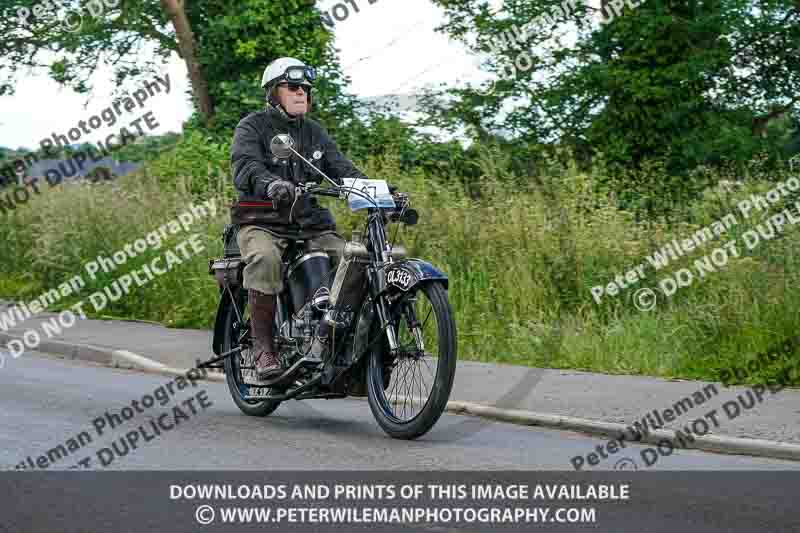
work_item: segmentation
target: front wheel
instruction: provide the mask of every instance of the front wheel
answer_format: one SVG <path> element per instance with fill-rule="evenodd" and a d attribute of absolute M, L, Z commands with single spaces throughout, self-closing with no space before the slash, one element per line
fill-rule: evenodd
<path fill-rule="evenodd" d="M 372 412 L 380 426 L 393 438 L 414 439 L 427 433 L 436 423 L 446 408 L 454 380 L 457 356 L 455 324 L 445 288 L 438 282 L 424 284 L 407 293 L 394 305 L 389 327 L 395 331 L 399 349 L 394 355 L 390 352 L 385 331 L 381 332 L 381 338 L 369 355 L 367 373 L 368 400 Z"/>

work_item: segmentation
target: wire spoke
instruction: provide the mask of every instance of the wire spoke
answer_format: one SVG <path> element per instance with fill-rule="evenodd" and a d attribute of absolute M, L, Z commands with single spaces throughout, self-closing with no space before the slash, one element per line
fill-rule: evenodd
<path fill-rule="evenodd" d="M 405 422 L 417 416 L 430 399 L 438 370 L 438 359 L 435 368 L 430 362 L 439 351 L 439 343 L 437 322 L 438 318 L 433 304 L 422 290 L 408 296 L 404 304 L 400 306 L 393 323 L 397 325 L 396 332 L 398 351 L 394 361 L 384 365 L 384 372 L 391 372 L 387 391 L 392 400 L 387 407 L 397 418 Z M 424 315 L 424 320 L 420 323 L 418 318 Z M 410 327 L 401 327 L 404 322 Z M 433 324 L 431 328 L 427 327 L 429 323 Z M 404 398 L 400 402 L 400 394 Z M 433 314 L 434 320 L 430 321 Z"/>
<path fill-rule="evenodd" d="M 436 373 L 431 369 L 430 365 L 427 360 L 425 356 L 424 355 L 421 359 L 426 365 L 430 371 L 433 377 L 434 376 L 435 378 Z M 437 369 L 438 367 L 438 362 L 437 364 Z"/>
<path fill-rule="evenodd" d="M 412 368 L 412 373 L 411 380 L 409 384 L 409 390 L 407 395 L 410 399 L 411 413 L 415 413 L 413 408 L 414 404 L 413 388 L 415 380 L 414 377 L 416 373 L 415 370 L 415 366 L 412 361 L 410 364 Z"/>
<path fill-rule="evenodd" d="M 420 378 L 419 385 L 418 383 L 419 397 L 421 402 L 426 401 L 423 397 L 422 393 L 423 389 L 424 379 L 422 376 L 422 369 L 420 368 L 418 362 L 414 364 L 419 368 Z"/>
<path fill-rule="evenodd" d="M 395 378 L 394 383 L 392 390 L 396 390 L 399 394 L 398 386 L 402 379 L 401 375 L 399 373 L 403 366 L 403 361 L 399 361 L 401 362 L 396 367 L 398 373 L 395 373 L 393 376 Z M 397 396 L 395 396 L 395 401 L 397 398 Z M 395 405 L 397 404 L 392 404 Z"/>
<path fill-rule="evenodd" d="M 421 331 L 424 331 L 426 325 L 428 320 L 430 317 L 433 310 L 433 308 L 432 306 L 429 310 L 427 315 L 420 328 Z"/>
<path fill-rule="evenodd" d="M 400 390 L 404 396 L 403 400 L 403 414 L 405 414 L 405 410 L 407 402 L 407 396 L 404 394 L 407 389 L 407 378 L 409 369 L 407 364 L 408 360 L 406 358 L 403 362 L 404 370 L 401 380 L 400 386 Z"/>

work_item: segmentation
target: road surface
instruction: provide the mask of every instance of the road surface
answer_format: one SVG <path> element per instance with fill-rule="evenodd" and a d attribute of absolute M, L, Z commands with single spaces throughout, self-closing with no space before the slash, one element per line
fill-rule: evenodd
<path fill-rule="evenodd" d="M 276 481 L 283 471 L 295 481 L 304 476 L 319 482 L 333 471 L 353 471 L 366 477 L 375 470 L 422 479 L 422 471 L 441 471 L 433 478 L 443 483 L 451 471 L 526 471 L 524 479 L 532 483 L 556 479 L 562 483 L 600 481 L 601 472 L 575 474 L 569 460 L 608 441 L 569 432 L 512 425 L 445 413 L 431 432 L 414 442 L 395 440 L 385 435 L 373 419 L 366 400 L 288 401 L 267 419 L 243 416 L 230 399 L 225 384 L 205 381 L 187 382 L 164 376 L 117 369 L 30 352 L 0 371 L 0 463 L 7 471 L 24 466 L 27 471 L 52 472 L 76 468 L 68 479 L 8 472 L 0 476 L 0 490 L 8 495 L 0 500 L 0 531 L 87 531 L 99 526 L 116 531 L 201 531 L 195 520 L 199 502 L 170 499 L 167 490 L 175 483 L 231 483 Z M 470 530 L 612 531 L 685 532 L 797 531 L 800 526 L 796 504 L 800 463 L 681 450 L 633 473 L 631 461 L 639 461 L 643 446 L 632 444 L 597 467 L 610 470 L 625 457 L 624 472 L 612 472 L 617 481 L 630 482 L 633 495 L 628 502 L 599 502 L 595 522 L 579 524 L 547 523 L 502 525 L 472 524 Z M 450 531 L 464 530 L 438 523 L 430 524 L 308 525 L 294 525 L 291 530 Z M 204 525 L 202 531 L 238 531 L 256 524 L 224 524 Z M 258 524 L 260 530 L 286 531 L 286 524 Z M 97 477 L 95 471 L 133 471 Z"/>
<path fill-rule="evenodd" d="M 199 381 L 183 390 L 173 387 L 175 393 L 163 407 L 158 403 L 113 429 L 105 412 L 121 413 L 122 408 L 172 381 L 169 377 L 106 367 L 29 352 L 0 371 L 0 442 L 0 465 L 12 468 L 29 457 L 36 458 L 83 432 L 89 433 L 93 442 L 46 466 L 50 469 L 66 469 L 91 455 L 90 468 L 134 470 L 139 469 L 300 469 L 339 470 L 387 469 L 500 470 L 572 470 L 571 457 L 588 454 L 609 440 L 565 431 L 513 425 L 446 413 L 427 435 L 413 442 L 390 439 L 372 418 L 367 402 L 362 399 L 286 401 L 268 418 L 244 417 L 232 401 L 224 383 Z M 596 466 L 594 470 L 631 469 L 666 470 L 800 470 L 799 463 L 762 458 L 716 454 L 679 449 L 667 456 L 661 455 L 649 469 L 642 461 L 641 450 L 653 446 L 630 444 Z M 140 437 L 135 449 L 103 466 L 96 451 L 124 439 L 127 432 L 143 426 L 149 442 Z M 188 417 L 179 419 L 173 428 L 158 435 L 147 422 L 160 413 L 168 413 L 177 405 Z M 200 400 L 181 404 L 204 390 L 210 407 L 202 408 Z M 93 422 L 99 417 L 106 419 L 100 436 Z M 175 422 L 162 421 L 164 426 L 172 426 Z"/>

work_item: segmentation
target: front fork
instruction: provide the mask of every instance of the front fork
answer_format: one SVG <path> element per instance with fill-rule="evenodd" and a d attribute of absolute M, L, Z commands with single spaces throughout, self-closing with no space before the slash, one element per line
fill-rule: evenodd
<path fill-rule="evenodd" d="M 396 355 L 399 349 L 399 344 L 396 333 L 394 328 L 390 327 L 389 312 L 390 304 L 385 293 L 377 295 L 376 303 L 377 313 L 382 329 L 386 331 L 387 339 L 392 355 Z M 401 303 L 404 312 L 402 314 L 406 316 L 408 329 L 414 337 L 419 353 L 425 353 L 425 344 L 423 334 L 414 307 L 413 300 L 406 300 Z M 398 330 L 403 325 L 397 324 Z"/>
<path fill-rule="evenodd" d="M 425 353 L 425 345 L 422 331 L 412 302 L 416 300 L 416 297 L 410 300 L 406 300 L 403 304 L 408 323 L 407 325 L 410 331 L 413 335 L 415 339 L 419 353 Z"/>
<path fill-rule="evenodd" d="M 376 303 L 378 317 L 380 321 L 382 329 L 386 330 L 387 339 L 392 355 L 396 354 L 399 348 L 399 344 L 397 338 L 394 328 L 390 327 L 389 316 L 388 310 L 389 306 L 385 295 L 380 295 Z"/>
<path fill-rule="evenodd" d="M 373 246 L 379 247 L 372 250 L 374 265 L 369 270 L 372 277 L 370 285 L 373 299 L 376 303 L 377 313 L 382 328 L 386 333 L 391 355 L 396 356 L 399 350 L 399 344 L 395 330 L 390 327 L 389 313 L 390 305 L 386 291 L 386 283 L 385 266 L 391 263 L 392 259 L 386 241 L 385 227 L 380 210 L 371 213 L 371 219 L 367 226 Z"/>
<path fill-rule="evenodd" d="M 389 319 L 389 311 L 390 305 L 386 294 L 384 291 L 386 283 L 383 264 L 370 268 L 369 272 L 372 279 L 370 285 L 373 300 L 375 304 L 378 319 L 380 322 L 381 330 L 385 331 L 391 354 L 394 355 L 399 351 L 399 344 L 395 331 L 391 326 Z"/>

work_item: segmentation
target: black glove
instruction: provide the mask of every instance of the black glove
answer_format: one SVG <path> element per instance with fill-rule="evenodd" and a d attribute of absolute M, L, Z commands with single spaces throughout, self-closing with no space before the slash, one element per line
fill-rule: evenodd
<path fill-rule="evenodd" d="M 273 200 L 277 205 L 289 205 L 294 201 L 295 193 L 295 187 L 293 183 L 283 180 L 276 180 L 269 184 L 267 191 L 267 197 Z"/>

